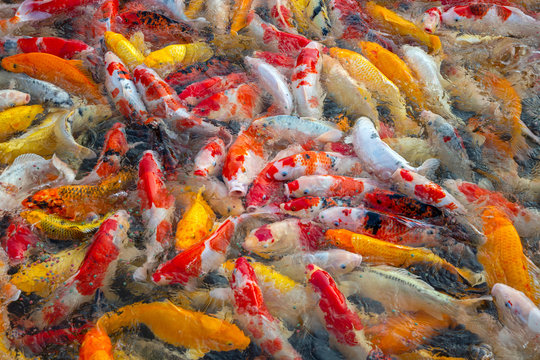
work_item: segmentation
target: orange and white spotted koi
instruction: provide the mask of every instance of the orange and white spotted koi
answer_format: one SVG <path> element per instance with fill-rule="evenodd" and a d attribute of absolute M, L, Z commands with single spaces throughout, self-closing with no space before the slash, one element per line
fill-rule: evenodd
<path fill-rule="evenodd" d="M 352 198 L 336 198 L 328 197 L 308 196 L 304 196 L 284 202 L 279 205 L 281 212 L 295 217 L 308 219 L 312 219 L 318 215 L 322 210 L 337 206 L 352 206 L 357 205 L 362 200 L 356 197 Z"/>
<path fill-rule="evenodd" d="M 316 295 L 318 299 L 318 315 L 321 321 L 325 324 L 330 336 L 330 343 L 338 349 L 347 359 L 369 359 L 390 360 L 391 358 L 383 355 L 381 351 L 370 343 L 366 338 L 364 332 L 364 328 L 358 315 L 338 287 L 335 281 L 327 272 L 313 264 L 306 265 L 306 272 L 307 280 Z"/>
<path fill-rule="evenodd" d="M 161 165 L 155 152 L 151 151 L 145 151 L 139 163 L 138 195 L 141 201 L 141 209 L 143 221 L 145 225 L 145 230 L 144 235 L 146 242 L 146 262 L 140 267 L 135 270 L 133 277 L 138 281 L 142 281 L 146 280 L 148 273 L 152 271 L 157 262 L 157 258 L 172 246 L 173 243 L 170 238 L 175 207 L 175 200 L 173 196 L 169 194 L 165 186 Z"/>
<path fill-rule="evenodd" d="M 142 125 L 148 117 L 148 113 L 145 105 L 139 94 L 127 68 L 120 59 L 113 52 L 109 51 L 104 55 L 106 76 L 105 81 L 106 90 L 113 101 L 118 111 L 127 118 Z"/>
<path fill-rule="evenodd" d="M 226 143 L 220 138 L 214 137 L 209 139 L 203 148 L 196 154 L 194 161 L 194 169 L 193 173 L 195 176 L 206 177 L 217 175 L 222 169 L 226 154 Z"/>
<path fill-rule="evenodd" d="M 177 255 L 172 259 L 160 265 L 152 276 L 153 281 L 158 285 L 177 284 L 182 284 L 191 289 L 197 280 L 212 271 L 218 269 L 221 264 L 225 262 L 229 244 L 235 232 L 236 227 L 239 222 L 239 217 L 230 217 L 224 222 L 211 234 L 203 241 L 194 245 Z"/>
<path fill-rule="evenodd" d="M 292 92 L 297 105 L 297 112 L 300 116 L 311 117 L 317 119 L 321 118 L 323 107 L 323 94 L 320 82 L 320 76 L 322 68 L 322 45 L 313 41 L 303 48 L 297 58 L 294 70 L 291 78 L 292 86 Z"/>
<path fill-rule="evenodd" d="M 252 337 L 262 350 L 273 358 L 287 360 L 291 359 L 298 360 L 302 359 L 284 335 L 284 327 L 280 320 L 273 317 L 269 312 L 265 304 L 261 290 L 258 284 L 254 269 L 249 263 L 245 257 L 240 257 L 236 261 L 230 282 L 230 286 L 233 292 L 235 315 L 242 328 L 248 331 Z"/>
<path fill-rule="evenodd" d="M 285 220 L 271 223 L 260 227 L 251 231 L 245 238 L 242 247 L 248 251 L 251 251 L 264 258 L 274 257 L 278 257 L 299 251 L 310 252 L 321 248 L 321 241 L 323 237 L 323 229 L 318 225 L 312 222 L 295 219 L 287 219 Z"/>
<path fill-rule="evenodd" d="M 280 189 L 281 186 L 280 181 L 294 180 L 301 176 L 308 175 L 343 174 L 351 173 L 358 169 L 358 161 L 356 158 L 342 155 L 338 153 L 317 151 L 308 151 L 283 158 L 270 163 L 260 172 L 246 196 L 246 204 L 249 212 L 269 203 L 271 199 Z"/>
<path fill-rule="evenodd" d="M 215 76 L 201 81 L 195 82 L 187 86 L 179 95 L 180 100 L 184 101 L 186 104 L 194 106 L 198 104 L 203 100 L 215 94 L 237 87 L 242 84 L 247 82 L 247 76 L 242 73 L 231 73 L 231 74 L 220 76 Z"/>
<path fill-rule="evenodd" d="M 284 189 L 286 196 L 296 198 L 309 195 L 314 196 L 332 197 L 336 196 L 340 197 L 345 196 L 357 196 L 362 197 L 368 192 L 376 188 L 376 182 L 368 178 L 355 178 L 343 176 L 331 175 L 309 175 L 302 176 L 295 180 L 285 184 Z"/>
<path fill-rule="evenodd" d="M 124 123 L 116 122 L 106 134 L 104 145 L 97 163 L 92 172 L 79 181 L 78 184 L 83 185 L 99 182 L 121 170 L 121 161 L 123 157 L 129 149 L 129 146 L 126 138 L 125 127 Z"/>
<path fill-rule="evenodd" d="M 176 93 L 154 70 L 143 65 L 139 65 L 133 70 L 133 75 L 137 89 L 141 95 L 144 102 L 147 108 L 152 115 L 162 118 L 174 123 L 178 129 L 187 129 L 199 126 L 203 123 L 202 119 L 190 114 L 186 106 L 181 102 Z"/>
<path fill-rule="evenodd" d="M 203 117 L 215 120 L 225 121 L 236 120 L 245 120 L 252 119 L 261 110 L 260 91 L 258 87 L 255 83 L 245 83 L 235 88 L 229 89 L 215 94 L 203 100 L 192 110 L 195 116 Z"/>
<path fill-rule="evenodd" d="M 120 210 L 103 222 L 98 231 L 94 236 L 91 244 L 77 272 L 61 287 L 55 292 L 41 309 L 31 314 L 29 318 L 33 325 L 41 329 L 47 326 L 56 325 L 65 319 L 82 304 L 92 300 L 96 291 L 101 288 L 107 286 L 115 272 L 118 259 L 127 243 L 128 238 L 127 233 L 129 229 L 128 215 L 126 211 Z"/>

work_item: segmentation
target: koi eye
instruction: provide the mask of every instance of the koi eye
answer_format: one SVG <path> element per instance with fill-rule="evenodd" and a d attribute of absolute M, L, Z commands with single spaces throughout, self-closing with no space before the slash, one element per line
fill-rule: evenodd
<path fill-rule="evenodd" d="M 280 174 L 284 177 L 287 176 L 287 172 L 283 172 Z"/>
<path fill-rule="evenodd" d="M 346 264 L 341 264 L 340 268 L 341 267 L 343 269 L 347 268 L 346 267 Z"/>
<path fill-rule="evenodd" d="M 338 227 L 339 226 L 339 222 L 335 221 L 337 222 L 334 222 L 334 226 Z"/>
<path fill-rule="evenodd" d="M 310 192 L 308 190 L 304 190 L 304 195 L 306 195 Z"/>
<path fill-rule="evenodd" d="M 510 308 L 512 307 L 511 303 L 508 301 L 506 302 L 505 303 L 505 307 Z"/>

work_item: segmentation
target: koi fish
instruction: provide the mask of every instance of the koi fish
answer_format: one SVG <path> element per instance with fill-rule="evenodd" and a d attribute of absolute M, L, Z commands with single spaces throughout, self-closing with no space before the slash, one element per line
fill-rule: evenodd
<path fill-rule="evenodd" d="M 467 269 L 460 269 L 449 263 L 435 254 L 431 250 L 424 248 L 416 248 L 392 243 L 361 234 L 357 234 L 344 229 L 328 229 L 325 234 L 325 239 L 331 244 L 348 251 L 362 255 L 363 261 L 369 263 L 377 265 L 390 265 L 396 267 L 407 267 L 417 264 L 427 263 L 432 267 L 436 269 L 443 269 L 454 275 L 469 284 L 474 284 L 478 283 L 478 275 Z"/>
<path fill-rule="evenodd" d="M 204 63 L 198 63 L 179 70 L 167 76 L 165 80 L 170 86 L 181 92 L 181 90 L 193 83 L 217 76 L 222 76 L 227 75 L 232 72 L 236 72 L 236 66 L 232 63 L 219 57 L 215 57 Z"/>
<path fill-rule="evenodd" d="M 34 262 L 26 264 L 19 269 L 16 273 L 11 276 L 10 282 L 19 289 L 27 294 L 34 293 L 42 297 L 47 297 L 52 293 L 77 271 L 84 258 L 88 248 L 88 244 L 84 243 L 75 248 L 71 249 L 62 250 L 55 254 L 49 254 Z"/>
<path fill-rule="evenodd" d="M 95 12 L 93 17 L 92 24 L 87 32 L 89 38 L 94 39 L 100 39 L 104 38 L 105 32 L 110 31 L 114 31 L 116 26 L 117 21 L 116 19 L 118 14 L 119 8 L 119 0 L 104 0 L 99 8 Z"/>
<path fill-rule="evenodd" d="M 30 95 L 26 93 L 21 92 L 17 90 L 0 90 L 0 111 L 3 111 L 9 108 L 25 105 L 30 101 Z"/>
<path fill-rule="evenodd" d="M 378 211 L 385 212 L 417 220 L 428 219 L 432 220 L 443 215 L 441 211 L 435 207 L 421 202 L 415 199 L 402 194 L 378 188 L 376 188 L 361 195 L 363 196 L 362 200 L 365 206 Z"/>
<path fill-rule="evenodd" d="M 179 98 L 187 104 L 193 106 L 197 105 L 203 100 L 215 94 L 237 87 L 242 84 L 247 82 L 248 80 L 245 74 L 241 73 L 233 73 L 223 76 L 215 76 L 201 81 L 195 82 L 189 85 L 179 94 Z"/>
<path fill-rule="evenodd" d="M 492 294 L 499 313 L 505 323 L 511 326 L 512 322 L 519 324 L 522 329 L 524 328 L 531 332 L 536 334 L 540 333 L 540 310 L 524 293 L 502 283 L 497 283 L 492 286 Z"/>
<path fill-rule="evenodd" d="M 365 117 L 361 117 L 356 122 L 352 132 L 352 141 L 356 154 L 362 163 L 364 169 L 384 181 L 389 179 L 399 169 L 406 169 L 410 171 L 420 172 L 424 173 L 429 172 L 438 167 L 439 163 L 438 159 L 432 159 L 428 160 L 418 168 L 413 167 L 400 155 L 384 142 L 382 141 L 371 120 Z"/>
<path fill-rule="evenodd" d="M 275 68 L 271 65 L 260 59 L 249 57 L 245 57 L 245 62 L 251 70 L 257 77 L 261 86 L 274 98 L 274 103 L 280 111 L 282 113 L 286 115 L 290 115 L 294 108 L 293 101 L 293 96 L 290 91 L 289 86 L 283 75 Z"/>
<path fill-rule="evenodd" d="M 254 51 L 252 55 L 255 58 L 260 59 L 273 66 L 282 74 L 287 78 L 290 78 L 296 62 L 296 58 L 288 54 L 279 53 L 267 51 Z"/>
<path fill-rule="evenodd" d="M 97 84 L 90 79 L 85 70 L 83 70 L 82 61 L 78 60 L 66 60 L 51 54 L 34 52 L 34 53 L 19 54 L 4 58 L 1 63 L 3 68 L 14 73 L 24 73 L 37 79 L 52 83 L 66 90 L 90 101 L 95 104 L 101 104 L 106 105 L 107 101 L 101 94 Z"/>
<path fill-rule="evenodd" d="M 385 30 L 395 34 L 412 38 L 416 41 L 427 46 L 431 52 L 436 53 L 440 51 L 442 46 L 439 37 L 428 33 L 417 26 L 413 23 L 407 20 L 390 10 L 371 1 L 365 4 L 365 12 L 369 15 Z"/>
<path fill-rule="evenodd" d="M 308 175 L 299 177 L 295 180 L 285 184 L 285 194 L 289 197 L 294 197 L 296 198 L 309 195 L 313 196 L 330 197 L 341 197 L 354 196 L 363 197 L 364 194 L 374 189 L 377 186 L 373 180 L 365 178 L 353 178 L 344 176 L 330 175 Z"/>
<path fill-rule="evenodd" d="M 44 113 L 44 108 L 40 105 L 22 105 L 20 106 L 10 107 L 0 112 L 0 141 L 5 141 L 18 132 L 24 131 L 38 118 L 40 114 Z"/>
<path fill-rule="evenodd" d="M 364 328 L 360 319 L 341 291 L 332 277 L 325 271 L 317 266 L 309 263 L 306 267 L 306 277 L 314 293 L 318 299 L 318 304 L 317 315 L 325 325 L 329 333 L 331 344 L 349 359 L 365 359 L 369 358 L 386 359 L 391 359 L 385 356 L 365 338 Z"/>
<path fill-rule="evenodd" d="M 371 94 L 362 83 L 358 82 L 350 76 L 348 72 L 342 66 L 339 61 L 327 55 L 323 55 L 322 79 L 329 96 L 339 105 L 346 109 L 347 114 L 354 116 L 366 116 L 373 120 L 378 125 L 378 113 L 376 107 L 377 105 Z"/>
<path fill-rule="evenodd" d="M 45 189 L 41 190 L 26 198 L 22 203 L 24 207 L 31 209 L 42 209 L 46 210 L 50 213 L 54 213 L 66 218 L 79 218 L 87 213 L 89 209 L 97 213 L 103 214 L 110 210 L 111 205 L 114 201 L 114 195 L 119 192 L 127 188 L 131 183 L 133 179 L 133 174 L 129 171 L 122 171 L 95 185 L 69 185 Z"/>
<path fill-rule="evenodd" d="M 314 219 L 319 213 L 325 209 L 336 206 L 350 206 L 357 205 L 358 198 L 330 198 L 311 196 L 304 196 L 279 204 L 282 213 L 299 218 Z"/>
<path fill-rule="evenodd" d="M 91 53 L 96 50 L 82 41 L 73 39 L 66 39 L 58 37 L 16 37 L 10 36 L 6 37 L 0 38 L 0 56 L 10 56 L 22 53 L 29 53 L 36 52 L 47 53 L 68 60 L 81 53 Z"/>
<path fill-rule="evenodd" d="M 285 141 L 302 144 L 308 144 L 312 142 L 333 142 L 338 141 L 342 138 L 344 134 L 342 130 L 332 122 L 307 118 L 299 118 L 295 116 L 279 115 L 259 118 L 254 120 L 251 124 L 250 129 L 257 131 L 260 137 L 261 134 L 268 135 L 268 141 Z"/>
<path fill-rule="evenodd" d="M 194 161 L 194 168 L 193 175 L 203 177 L 214 176 L 219 174 L 223 166 L 226 154 L 226 147 L 225 142 L 220 138 L 214 137 L 209 139 L 205 146 L 196 154 Z"/>
<path fill-rule="evenodd" d="M 508 218 L 505 213 L 495 207 L 486 207 L 482 209 L 481 215 L 483 226 L 483 231 L 486 236 L 487 240 L 478 250 L 478 260 L 483 265 L 486 272 L 486 278 L 488 285 L 493 286 L 497 283 L 503 283 L 523 293 L 536 304 L 540 303 L 539 289 L 535 284 L 535 278 L 533 274 L 537 270 L 535 266 L 523 253 L 523 247 L 519 235 Z"/>
<path fill-rule="evenodd" d="M 271 200 L 270 198 L 280 187 L 279 182 L 289 180 L 293 180 L 301 176 L 308 175 L 343 174 L 354 172 L 358 166 L 357 159 L 352 157 L 344 156 L 339 153 L 308 151 L 277 160 L 268 164 L 260 173 L 246 196 L 246 202 L 248 211 L 267 204 Z"/>
<path fill-rule="evenodd" d="M 317 119 L 321 118 L 322 114 L 323 97 L 320 82 L 320 75 L 322 68 L 322 45 L 316 42 L 309 42 L 300 52 L 297 58 L 294 70 L 291 79 L 294 99 L 297 105 L 297 113 L 301 116 L 311 117 Z"/>
<path fill-rule="evenodd" d="M 105 141 L 99 158 L 97 163 L 92 171 L 82 179 L 77 182 L 78 184 L 85 185 L 101 181 L 108 177 L 113 175 L 121 170 L 121 166 L 120 162 L 129 149 L 129 146 L 126 138 L 125 129 L 125 125 L 117 121 L 105 135 Z"/>
<path fill-rule="evenodd" d="M 106 31 L 104 35 L 105 42 L 108 49 L 112 51 L 121 61 L 124 64 L 131 70 L 135 68 L 139 64 L 143 63 L 145 57 L 132 43 L 121 34 L 110 31 Z"/>
<path fill-rule="evenodd" d="M 233 119 L 241 120 L 252 119 L 261 110 L 260 91 L 256 84 L 249 82 L 213 95 L 201 101 L 192 110 L 195 116 L 227 122 Z"/>
<path fill-rule="evenodd" d="M 82 304 L 92 300 L 95 291 L 107 285 L 115 271 L 119 255 L 127 245 L 127 232 L 130 226 L 128 221 L 129 215 L 124 210 L 120 210 L 103 222 L 98 231 L 94 236 L 91 244 L 77 272 L 68 280 L 66 284 L 56 290 L 55 295 L 39 310 L 29 315 L 31 323 L 40 328 L 57 324 L 63 320 Z"/>
<path fill-rule="evenodd" d="M 178 251 L 183 251 L 200 242 L 210 234 L 216 217 L 212 209 L 206 202 L 202 196 L 202 192 L 200 189 L 191 205 L 177 225 L 176 236 L 176 244 L 175 246 Z"/>
<path fill-rule="evenodd" d="M 187 182 L 195 189 L 203 189 L 203 196 L 214 211 L 220 215 L 225 217 L 232 216 L 237 216 L 243 214 L 245 211 L 243 204 L 242 198 L 230 196 L 226 185 L 221 181 L 215 178 L 204 178 L 198 177 L 192 182 Z"/>
<path fill-rule="evenodd" d="M 17 265 L 18 264 L 24 262 L 28 255 L 28 250 L 32 249 L 37 243 L 39 239 L 31 230 L 27 225 L 22 222 L 16 221 L 12 221 L 6 231 L 5 250 L 11 264 Z"/>
<path fill-rule="evenodd" d="M 46 212 L 38 210 L 34 210 L 32 211 L 26 211 L 21 213 L 21 216 L 26 219 L 27 222 L 41 230 L 50 238 L 56 240 L 70 240 L 68 241 L 82 240 L 89 237 L 93 233 L 98 230 L 101 225 L 106 219 L 107 215 L 101 218 L 98 218 L 90 222 L 76 222 L 67 220 L 53 214 L 47 214 Z"/>
<path fill-rule="evenodd" d="M 188 348 L 193 356 L 202 357 L 206 353 L 212 351 L 220 351 L 243 350 L 249 345 L 250 339 L 235 325 L 229 322 L 200 312 L 190 311 L 175 305 L 169 301 L 164 302 L 136 303 L 122 307 L 115 312 L 106 313 L 98 320 L 96 326 L 86 334 L 79 352 L 81 359 L 94 359 L 101 354 L 110 354 L 111 344 L 108 334 L 112 335 L 124 327 L 132 328 L 140 324 L 146 325 L 156 338 L 174 346 Z"/>
<path fill-rule="evenodd" d="M 271 223 L 260 227 L 251 231 L 244 239 L 242 246 L 245 250 L 253 252 L 264 258 L 277 257 L 289 254 L 298 251 L 303 251 L 307 252 L 316 250 L 320 248 L 320 241 L 323 236 L 323 229 L 318 225 L 312 222 L 295 219 L 288 219 Z"/>
<path fill-rule="evenodd" d="M 142 124 L 148 118 L 148 113 L 146 108 L 127 69 L 123 63 L 113 52 L 109 51 L 104 56 L 106 73 L 105 82 L 105 87 L 109 95 L 113 101 L 117 109 L 125 117 L 135 122 Z"/>
<path fill-rule="evenodd" d="M 301 359 L 301 357 L 287 340 L 283 333 L 283 326 L 281 322 L 270 314 L 264 301 L 261 290 L 258 285 L 256 276 L 252 266 L 249 263 L 246 258 L 241 257 L 236 260 L 235 267 L 230 281 L 230 285 L 234 295 L 234 306 L 236 318 L 244 329 L 248 330 L 247 331 L 264 352 L 277 359 Z"/>
<path fill-rule="evenodd" d="M 234 3 L 232 16 L 231 17 L 231 23 L 230 34 L 236 34 L 247 25 L 248 19 L 248 13 L 249 13 L 253 3 L 253 0 L 236 0 Z"/>
<path fill-rule="evenodd" d="M 73 102 L 69 93 L 53 84 L 39 80 L 22 73 L 16 73 L 0 70 L 0 86 L 3 88 L 8 88 L 21 91 L 30 95 L 31 99 L 39 103 L 47 104 L 54 107 L 66 108 L 70 108 L 73 106 Z"/>
<path fill-rule="evenodd" d="M 177 284 L 182 284 L 190 288 L 197 279 L 201 278 L 209 272 L 216 269 L 226 260 L 226 256 L 230 242 L 239 221 L 238 218 L 229 217 L 210 235 L 205 240 L 195 244 L 177 255 L 172 259 L 160 265 L 152 276 L 152 280 L 158 285 Z"/>
<path fill-rule="evenodd" d="M 60 157 L 64 159 L 74 158 L 92 158 L 97 155 L 91 150 L 78 144 L 74 139 L 71 130 L 71 122 L 70 117 L 75 111 L 58 110 L 57 111 L 49 112 L 45 119 L 38 125 L 32 128 L 21 136 L 14 138 L 6 142 L 0 143 L 0 161 L 5 164 L 10 164 L 19 156 L 28 153 L 34 153 L 44 156 L 51 156 L 56 153 Z"/>
<path fill-rule="evenodd" d="M 152 52 L 146 56 L 143 62 L 145 65 L 161 72 L 170 72 L 176 67 L 190 65 L 197 62 L 204 62 L 211 58 L 214 54 L 209 45 L 203 42 L 197 42 L 189 44 L 173 44 Z"/>
<path fill-rule="evenodd" d="M 172 221 L 175 209 L 174 202 L 174 198 L 168 192 L 166 188 L 160 163 L 155 152 L 151 151 L 145 151 L 142 156 L 139 165 L 138 195 L 141 201 L 141 211 L 145 228 L 144 237 L 146 240 L 146 262 L 140 267 L 136 269 L 133 275 L 134 279 L 138 281 L 144 281 L 157 263 L 159 258 L 172 244 L 168 238 L 172 230 Z"/>
<path fill-rule="evenodd" d="M 124 28 L 129 33 L 140 31 L 143 33 L 145 40 L 153 42 L 162 41 L 166 39 L 172 42 L 189 42 L 193 41 L 193 35 L 195 31 L 188 23 L 175 20 L 157 12 L 142 10 L 136 11 L 124 11 L 117 16 L 115 20 L 119 26 Z"/>
<path fill-rule="evenodd" d="M 353 79 L 362 84 L 371 92 L 375 95 L 376 99 L 384 104 L 391 113 L 394 118 L 394 124 L 397 132 L 407 135 L 418 133 L 418 127 L 407 115 L 405 107 L 405 103 L 397 86 L 391 81 L 376 67 L 364 57 L 358 53 L 353 51 L 334 47 L 330 49 L 330 56 L 338 60 Z"/>
<path fill-rule="evenodd" d="M 503 5 L 484 3 L 474 3 L 466 5 L 454 6 L 440 9 L 438 8 L 431 8 L 425 13 L 422 19 L 425 31 L 434 33 L 441 24 L 453 28 L 475 33 L 484 33 L 488 32 L 491 34 L 523 37 L 539 35 L 540 29 L 540 23 L 534 18 L 526 14 L 516 7 Z"/>

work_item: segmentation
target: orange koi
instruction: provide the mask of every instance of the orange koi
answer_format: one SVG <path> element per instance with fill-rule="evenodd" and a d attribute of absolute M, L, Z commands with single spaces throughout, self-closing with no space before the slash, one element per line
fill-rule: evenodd
<path fill-rule="evenodd" d="M 248 13 L 252 6 L 253 0 L 235 0 L 234 7 L 230 32 L 234 35 L 236 34 L 247 25 L 248 21 Z"/>

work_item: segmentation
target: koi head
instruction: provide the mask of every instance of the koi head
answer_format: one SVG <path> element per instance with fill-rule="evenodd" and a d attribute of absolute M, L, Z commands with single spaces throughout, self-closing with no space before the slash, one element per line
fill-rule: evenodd
<path fill-rule="evenodd" d="M 236 311 L 240 313 L 246 313 L 250 315 L 258 315 L 262 313 L 268 313 L 263 299 L 262 292 L 257 283 L 257 279 L 253 268 L 245 257 L 239 257 L 236 261 L 234 270 L 233 270 L 230 282 L 231 289 L 233 290 L 236 307 Z"/>
<path fill-rule="evenodd" d="M 47 189 L 41 190 L 23 200 L 22 205 L 27 208 L 32 209 L 40 208 L 41 209 L 47 209 L 51 211 L 56 208 L 61 208 L 65 205 L 58 193 L 58 189 L 54 188 L 52 189 Z"/>
<path fill-rule="evenodd" d="M 276 194 L 278 193 L 281 186 L 280 182 L 274 180 L 264 179 L 258 178 L 253 184 L 246 195 L 246 203 L 248 212 L 254 212 L 259 208 L 269 203 L 276 198 Z"/>
<path fill-rule="evenodd" d="M 442 14 L 439 8 L 435 7 L 432 8 L 426 11 L 422 17 L 421 21 L 424 31 L 428 32 L 429 33 L 434 33 L 437 29 L 442 21 Z"/>
<path fill-rule="evenodd" d="M 516 322 L 522 325 L 526 325 L 530 330 L 536 333 L 540 333 L 540 311 L 528 297 L 524 293 L 502 283 L 498 283 L 492 286 L 492 294 L 498 309 L 504 319 Z"/>
<path fill-rule="evenodd" d="M 32 68 L 31 63 L 28 59 L 27 54 L 20 54 L 11 56 L 2 59 L 1 64 L 4 69 L 15 73 L 19 73 L 23 72 L 28 74 L 32 74 L 33 72 Z"/>
<path fill-rule="evenodd" d="M 154 205 L 159 208 L 169 208 L 174 202 L 174 198 L 166 190 L 160 163 L 155 152 L 151 151 L 146 151 L 143 155 L 139 163 L 139 179 L 138 184 L 139 196 L 141 199 L 141 209 L 149 209 Z"/>

